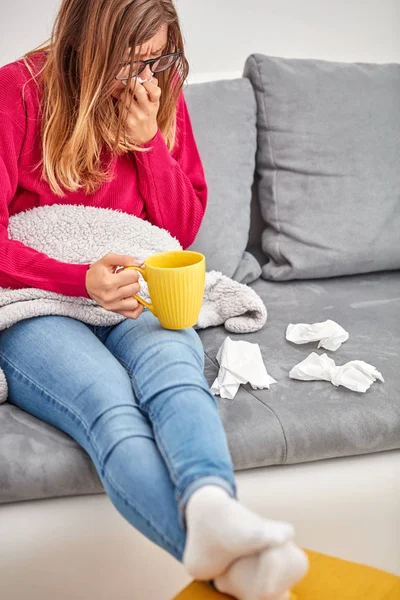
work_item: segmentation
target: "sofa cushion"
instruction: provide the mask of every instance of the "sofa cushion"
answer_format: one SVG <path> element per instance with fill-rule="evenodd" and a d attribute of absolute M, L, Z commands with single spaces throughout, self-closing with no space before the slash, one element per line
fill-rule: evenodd
<path fill-rule="evenodd" d="M 270 313 L 264 330 L 251 334 L 239 335 L 229 334 L 233 340 L 242 339 L 259 344 L 269 373 L 278 381 L 269 390 L 254 390 L 248 385 L 241 387 L 234 400 L 218 399 L 222 418 L 236 470 L 269 465 L 278 465 L 369 453 L 400 448 L 400 378 L 399 371 L 400 337 L 400 271 L 312 281 L 273 282 L 260 279 L 251 286 L 263 297 Z M 6 402 L 0 406 L 0 502 L 103 492 L 102 485 L 87 453 L 65 433 Z M 339 365 L 357 358 L 371 363 L 384 375 L 385 383 L 376 382 L 365 394 L 359 394 L 342 387 L 337 388 L 327 382 L 304 382 L 291 380 L 288 375 L 291 368 L 313 351 L 318 351 L 315 344 L 297 346 L 286 341 L 285 332 L 288 323 L 321 321 L 329 318 L 335 320 L 349 332 L 351 338 L 336 352 L 326 351 Z M 228 333 L 223 327 L 198 330 L 205 349 L 205 373 L 210 386 L 218 374 L 217 351 Z"/>
<path fill-rule="evenodd" d="M 400 64 L 385 64 L 341 63 L 316 60 L 278 58 L 255 54 L 247 60 L 244 73 L 255 87 L 258 109 L 258 150 L 257 157 L 258 189 L 262 213 L 266 224 L 262 240 L 263 250 L 269 260 L 263 267 L 263 276 L 268 279 L 281 280 L 328 277 L 400 268 L 400 114 L 399 108 L 400 86 Z"/>
<path fill-rule="evenodd" d="M 104 489 L 89 455 L 68 435 L 62 431 L 9 403 L 0 404 L 0 503 L 85 494 L 102 493 Z"/>
<path fill-rule="evenodd" d="M 209 192 L 207 209 L 197 237 L 190 249 L 201 252 L 206 256 L 207 270 L 216 270 L 239 281 L 247 282 L 256 280 L 261 274 L 259 263 L 249 254 L 245 252 L 249 237 L 250 220 L 251 188 L 254 179 L 256 144 L 256 105 L 253 88 L 247 78 L 190 85 L 185 94 L 196 140 L 203 163 Z"/>
<path fill-rule="evenodd" d="M 254 390 L 248 385 L 238 393 L 234 400 L 220 400 L 221 412 L 235 466 L 245 468 L 276 464 L 291 464 L 336 457 L 350 456 L 400 448 L 400 378 L 399 367 L 400 345 L 400 271 L 395 271 L 311 281 L 275 282 L 260 279 L 251 286 L 262 297 L 268 308 L 268 320 L 263 330 L 252 334 L 240 335 L 229 334 L 232 340 L 241 339 L 259 344 L 268 373 L 278 381 L 269 390 Z M 321 381 L 307 382 L 289 379 L 291 367 L 305 359 L 311 352 L 324 353 L 333 358 L 338 366 L 357 358 L 373 365 L 384 375 L 385 383 L 375 382 L 365 394 L 359 393 Z M 285 337 L 286 328 L 289 323 L 311 323 L 323 321 L 329 318 L 335 320 L 349 332 L 350 338 L 335 352 L 317 348 L 317 343 L 298 345 L 288 342 Z M 215 330 L 207 329 L 199 332 L 206 352 L 215 366 L 207 372 L 210 383 L 217 373 L 216 353 L 228 333 L 221 327 Z M 243 400 L 249 395 L 265 408 L 263 419 L 244 411 Z M 279 448 L 275 445 L 279 429 Z"/>

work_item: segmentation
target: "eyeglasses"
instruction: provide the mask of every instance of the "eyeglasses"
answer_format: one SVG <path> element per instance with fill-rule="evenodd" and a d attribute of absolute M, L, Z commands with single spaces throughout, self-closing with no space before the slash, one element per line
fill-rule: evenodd
<path fill-rule="evenodd" d="M 183 53 L 181 49 L 179 51 L 156 58 L 144 61 L 134 61 L 133 63 L 132 78 L 136 77 L 145 70 L 146 66 L 150 64 L 152 73 L 162 72 L 173 66 L 181 56 Z M 114 78 L 120 81 L 128 81 L 129 77 L 130 63 L 126 63 Z"/>

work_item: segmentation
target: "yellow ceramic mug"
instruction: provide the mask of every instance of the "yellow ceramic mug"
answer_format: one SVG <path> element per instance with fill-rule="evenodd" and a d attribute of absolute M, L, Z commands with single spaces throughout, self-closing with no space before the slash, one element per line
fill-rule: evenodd
<path fill-rule="evenodd" d="M 147 283 L 152 303 L 150 304 L 138 295 L 133 295 L 137 300 L 151 311 L 157 317 L 164 328 L 171 329 L 182 329 L 194 326 L 197 322 L 202 304 L 204 292 L 206 269 L 205 258 L 203 254 L 193 251 L 180 250 L 157 253 L 144 260 L 145 267 L 130 266 L 125 268 L 134 269 L 140 272 Z"/>

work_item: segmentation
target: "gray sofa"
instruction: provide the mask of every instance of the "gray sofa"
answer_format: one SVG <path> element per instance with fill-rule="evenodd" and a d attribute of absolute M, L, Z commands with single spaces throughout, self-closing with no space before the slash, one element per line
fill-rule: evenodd
<path fill-rule="evenodd" d="M 268 372 L 278 381 L 270 390 L 241 387 L 234 400 L 218 399 L 244 502 L 272 517 L 295 521 L 303 545 L 400 573 L 400 542 L 394 532 L 400 530 L 400 318 L 400 114 L 397 109 L 400 90 L 400 65 L 363 65 L 252 56 L 247 60 L 243 78 L 188 86 L 185 92 L 209 185 L 209 206 L 193 249 L 206 253 L 208 270 L 215 269 L 254 288 L 268 307 L 267 325 L 259 332 L 229 337 L 259 343 Z M 167 599 L 187 581 L 181 569 L 120 521 L 108 503 L 99 478 L 87 454 L 70 437 L 6 402 L 0 409 L 0 529 L 3 533 L 0 549 L 0 598 L 8 599 L 87 598 L 125 598 L 129 588 L 132 598 Z M 339 365 L 357 359 L 373 364 L 383 375 L 386 383 L 375 382 L 365 395 L 321 381 L 300 382 L 289 378 L 289 370 L 312 352 L 326 352 Z M 349 332 L 350 338 L 335 352 L 317 350 L 316 344 L 294 345 L 284 338 L 288 323 L 311 323 L 334 319 Z M 222 326 L 199 331 L 206 355 L 205 373 L 211 386 L 219 370 L 215 354 L 228 333 Z M 68 544 L 80 549 L 78 567 L 68 553 Z M 137 569 L 120 544 L 123 537 L 134 555 Z M 317 527 L 326 532 L 329 521 L 330 533 L 318 539 Z M 340 528 L 344 542 L 331 542 Z M 74 563 L 74 578 L 68 570 Z M 107 565 L 107 575 L 98 565 Z M 97 566 L 91 563 L 98 552 Z M 118 566 L 112 559 L 119 553 Z M 146 566 L 139 562 L 146 555 Z"/>

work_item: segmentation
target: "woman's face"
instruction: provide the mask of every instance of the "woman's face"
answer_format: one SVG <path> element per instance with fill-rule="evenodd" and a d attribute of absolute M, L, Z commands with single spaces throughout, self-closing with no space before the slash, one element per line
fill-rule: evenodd
<path fill-rule="evenodd" d="M 161 56 L 165 51 L 168 39 L 168 29 L 167 25 L 163 25 L 154 37 L 142 44 L 142 48 L 136 46 L 134 60 L 147 60 Z M 140 78 L 150 80 L 153 76 L 149 65 L 146 65 L 145 70 L 140 73 Z M 124 83 L 119 81 L 115 80 L 114 92 L 121 92 L 125 87 Z M 124 60 L 128 63 L 130 59 L 129 55 L 131 50 L 129 47 Z"/>

